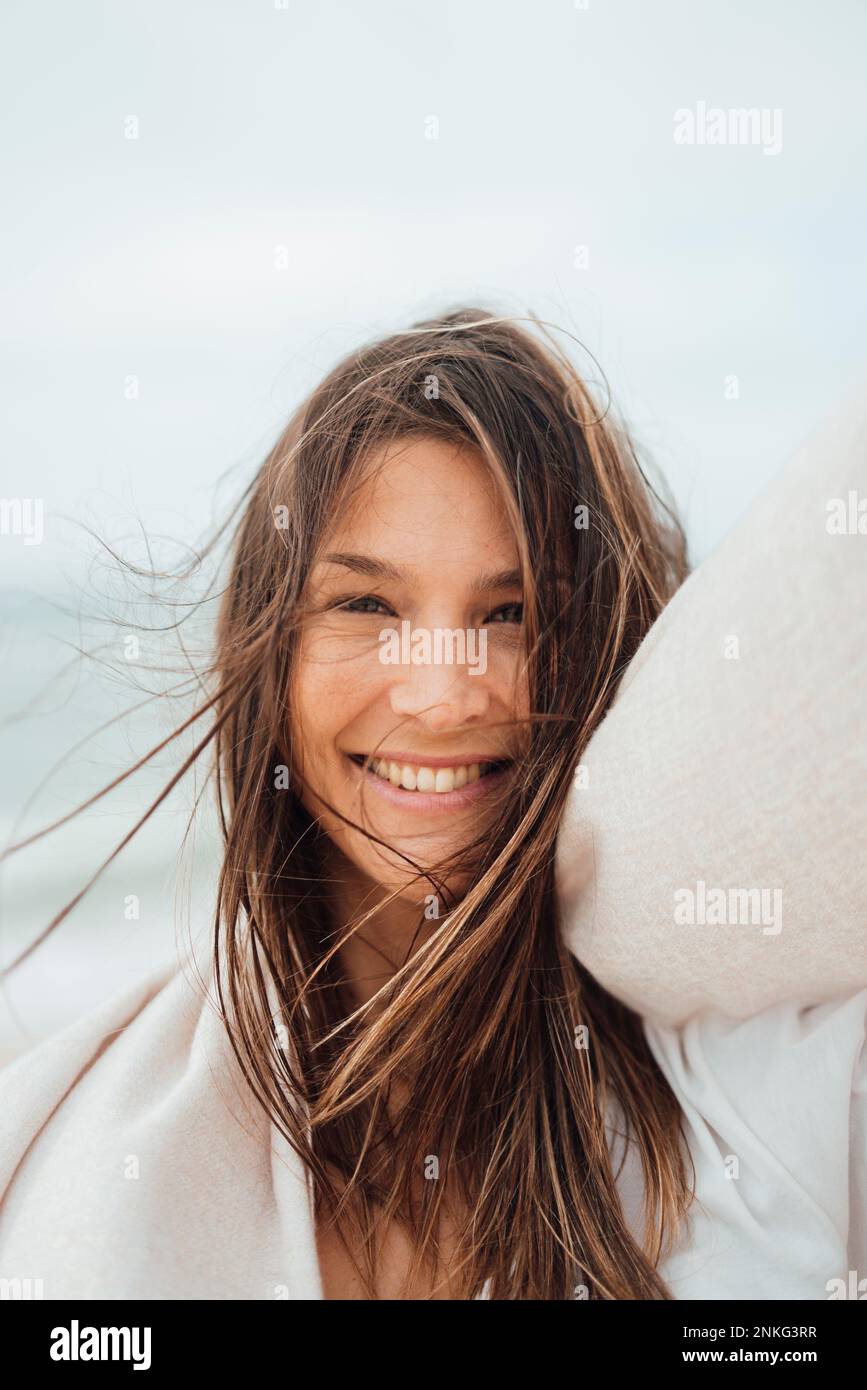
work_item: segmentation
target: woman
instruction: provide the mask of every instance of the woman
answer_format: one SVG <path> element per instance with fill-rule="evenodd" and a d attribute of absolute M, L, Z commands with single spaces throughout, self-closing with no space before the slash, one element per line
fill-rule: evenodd
<path fill-rule="evenodd" d="M 0 1274 L 20 1274 L 27 1259 L 50 1271 L 48 1296 L 603 1299 L 670 1298 L 662 1263 L 685 1239 L 694 1193 L 695 1118 L 658 1033 L 596 979 L 574 955 L 576 905 L 593 900 L 581 825 L 556 838 L 586 787 L 584 755 L 641 643 L 688 573 L 682 530 L 647 482 L 628 437 L 594 401 L 565 356 L 521 325 L 466 309 L 373 344 L 339 364 L 294 416 L 249 490 L 234 543 L 196 760 L 211 749 L 225 848 L 204 1004 L 182 968 L 145 985 L 0 1074 L 0 1093 L 16 1123 L 0 1148 Z"/>

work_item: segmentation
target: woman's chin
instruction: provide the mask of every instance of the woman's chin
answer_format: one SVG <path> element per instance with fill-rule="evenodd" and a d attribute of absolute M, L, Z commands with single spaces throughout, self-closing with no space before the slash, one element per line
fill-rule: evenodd
<path fill-rule="evenodd" d="M 465 894 L 473 882 L 471 873 L 450 873 L 443 877 L 442 860 L 434 861 L 412 850 L 410 846 L 398 845 L 398 849 L 419 868 L 419 873 L 407 873 L 404 865 L 387 864 L 372 862 L 365 857 L 364 862 L 356 862 L 356 867 L 384 893 L 397 895 L 402 902 L 413 905 L 431 919 L 445 911 L 445 900 L 452 904 Z"/>

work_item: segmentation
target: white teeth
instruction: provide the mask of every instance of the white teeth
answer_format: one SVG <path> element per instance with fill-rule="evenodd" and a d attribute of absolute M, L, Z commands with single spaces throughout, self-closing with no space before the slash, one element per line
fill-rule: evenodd
<path fill-rule="evenodd" d="M 370 765 L 372 771 L 395 786 L 406 790 L 440 794 L 452 792 L 473 783 L 490 770 L 492 765 L 488 762 L 456 765 L 449 767 L 434 768 L 396 763 L 392 760 L 375 758 Z"/>

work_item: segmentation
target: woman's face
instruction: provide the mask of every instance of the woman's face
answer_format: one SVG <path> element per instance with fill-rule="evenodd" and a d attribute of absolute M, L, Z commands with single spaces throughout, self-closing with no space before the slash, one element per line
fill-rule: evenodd
<path fill-rule="evenodd" d="M 512 722 L 527 713 L 521 621 L 522 594 L 517 546 L 489 471 L 475 451 L 436 440 L 407 439 L 381 448 L 366 464 L 363 480 L 326 537 L 310 576 L 292 700 L 296 767 L 305 806 L 364 877 L 393 891 L 411 882 L 413 873 L 397 856 L 348 827 L 323 804 L 327 802 L 421 866 L 431 867 L 475 838 L 491 811 L 491 795 L 509 774 L 498 765 L 516 755 L 520 730 Z M 375 771 L 361 766 L 368 757 L 376 758 Z M 409 895 L 421 900 L 427 884 Z"/>

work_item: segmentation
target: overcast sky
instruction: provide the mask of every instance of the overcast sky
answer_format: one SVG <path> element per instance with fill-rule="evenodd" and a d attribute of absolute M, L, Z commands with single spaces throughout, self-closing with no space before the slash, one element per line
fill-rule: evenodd
<path fill-rule="evenodd" d="M 6 3 L 2 52 L 4 194 L 3 496 L 44 498 L 45 542 L 30 548 L 3 537 L 0 582 L 52 590 L 87 557 L 68 517 L 88 520 L 119 539 L 141 519 L 149 530 L 192 539 L 211 519 L 217 480 L 230 468 L 239 486 L 302 393 L 351 344 L 462 299 L 542 314 L 577 335 L 599 359 L 636 433 L 672 479 L 699 559 L 709 551 L 818 414 L 865 360 L 865 202 L 867 9 L 855 0 L 698 3 L 693 0 L 543 0 L 329 3 L 269 0 Z M 780 112 L 781 146 L 676 144 L 675 112 L 699 107 Z M 726 398 L 726 379 L 735 375 L 739 398 Z"/>

